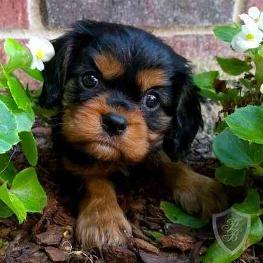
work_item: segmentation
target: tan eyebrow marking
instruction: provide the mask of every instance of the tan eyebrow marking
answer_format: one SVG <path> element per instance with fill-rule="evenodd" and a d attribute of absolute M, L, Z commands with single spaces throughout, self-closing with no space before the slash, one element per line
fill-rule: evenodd
<path fill-rule="evenodd" d="M 125 70 L 123 64 L 113 56 L 109 53 L 100 53 L 95 56 L 94 61 L 97 67 L 100 71 L 102 74 L 104 79 L 109 80 L 116 78 L 123 74 Z"/>
<path fill-rule="evenodd" d="M 141 70 L 137 73 L 136 80 L 139 87 L 140 87 L 142 91 L 145 91 L 155 86 L 164 86 L 167 82 L 167 77 L 164 70 L 160 69 L 145 69 Z"/>

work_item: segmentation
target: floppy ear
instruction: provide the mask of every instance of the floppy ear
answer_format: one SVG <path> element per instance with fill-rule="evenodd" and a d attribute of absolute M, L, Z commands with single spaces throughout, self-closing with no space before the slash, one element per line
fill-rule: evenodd
<path fill-rule="evenodd" d="M 55 55 L 49 62 L 45 63 L 45 68 L 43 72 L 44 81 L 41 96 L 40 94 L 39 102 L 40 106 L 44 107 L 49 108 L 61 105 L 61 99 L 66 78 L 67 69 L 70 63 L 72 48 L 70 44 L 71 40 L 68 35 L 64 35 L 64 36 L 52 41 L 52 43 L 55 49 Z"/>
<path fill-rule="evenodd" d="M 163 144 L 163 148 L 166 153 L 173 161 L 177 160 L 186 154 L 188 149 L 190 148 L 192 142 L 195 137 L 198 130 L 203 124 L 199 99 L 200 97 L 198 94 L 198 89 L 193 83 L 192 76 L 188 73 L 177 73 L 174 78 L 173 88 L 174 92 L 173 97 L 174 102 L 173 117 L 170 130 L 169 130 L 164 138 Z"/>
<path fill-rule="evenodd" d="M 80 49 L 83 44 L 86 45 L 91 38 L 91 29 L 101 23 L 97 23 L 90 21 L 86 21 L 77 21 L 73 26 L 73 30 L 65 34 L 57 39 L 53 40 L 52 43 L 55 49 L 55 55 L 50 62 L 45 63 L 45 68 L 43 72 L 44 81 L 41 95 L 39 101 L 40 106 L 48 108 L 54 107 L 62 105 L 62 99 L 64 86 L 67 79 L 67 73 L 69 70 L 69 68 Z"/>

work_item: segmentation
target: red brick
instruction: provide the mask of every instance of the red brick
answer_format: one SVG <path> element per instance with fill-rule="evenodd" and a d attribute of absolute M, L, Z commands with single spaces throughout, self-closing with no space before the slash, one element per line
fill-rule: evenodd
<path fill-rule="evenodd" d="M 235 0 L 164 0 L 160 1 L 156 0 L 139 1 L 125 0 L 95 0 L 73 0 L 69 1 L 61 0 L 42 0 L 42 10 L 44 21 L 50 28 L 62 28 L 67 27 L 74 22 L 83 18 L 93 20 L 122 23 L 129 24 L 140 27 L 168 27 L 176 25 L 188 26 L 195 25 L 203 26 L 207 25 L 231 23 L 234 4 Z"/>
<path fill-rule="evenodd" d="M 171 46 L 177 53 L 185 57 L 191 61 L 191 60 L 195 59 L 210 60 L 217 56 L 237 56 L 237 53 L 233 52 L 228 44 L 222 42 L 218 40 L 212 35 L 179 35 L 169 38 L 163 38 L 164 42 Z"/>
<path fill-rule="evenodd" d="M 1 12 L 0 19 L 0 28 L 3 29 L 22 28 L 26 28 L 28 27 L 27 6 L 26 0 L 0 0 L 0 8 Z"/>
<path fill-rule="evenodd" d="M 263 10 L 263 1 L 261 0 L 247 0 L 247 3 L 246 8 L 248 9 L 250 7 L 255 6 L 259 8 L 261 10 Z"/>

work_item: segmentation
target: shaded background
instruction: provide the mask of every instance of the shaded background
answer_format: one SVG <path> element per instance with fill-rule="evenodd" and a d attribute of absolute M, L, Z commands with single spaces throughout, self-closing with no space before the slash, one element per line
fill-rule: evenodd
<path fill-rule="evenodd" d="M 228 55 L 232 53 L 229 47 L 221 43 L 215 39 L 212 33 L 213 26 L 219 24 L 225 24 L 238 21 L 238 15 L 246 10 L 251 6 L 255 5 L 263 10 L 263 0 L 143 0 L 44 0 L 0 0 L 0 8 L 1 12 L 0 21 L 0 41 L 8 37 L 23 39 L 27 39 L 31 36 L 36 35 L 40 35 L 51 39 L 56 37 L 62 33 L 73 21 L 84 18 L 123 23 L 137 26 L 152 32 L 161 38 L 173 47 L 175 51 L 191 60 L 194 66 L 197 71 L 215 68 L 214 55 Z M 1 59 L 2 53 L 0 48 L 0 57 Z"/>

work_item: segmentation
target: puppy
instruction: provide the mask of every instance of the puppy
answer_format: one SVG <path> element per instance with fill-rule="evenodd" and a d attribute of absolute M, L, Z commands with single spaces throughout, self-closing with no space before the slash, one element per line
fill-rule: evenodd
<path fill-rule="evenodd" d="M 154 36 L 142 30 L 129 26 L 101 22 L 81 21 L 76 23 L 71 31 L 53 41 L 56 53 L 55 57 L 45 65 L 43 90 L 40 99 L 40 105 L 47 108 L 57 107 L 60 111 L 54 122 L 54 137 L 60 151 L 65 169 L 76 175 L 81 176 L 85 183 L 86 195 L 80 205 L 76 228 L 77 239 L 86 247 L 100 247 L 104 245 L 124 245 L 127 237 L 131 235 L 131 227 L 117 201 L 115 191 L 108 177 L 114 172 L 138 165 L 144 165 L 150 172 L 158 170 L 162 173 L 176 201 L 189 213 L 199 214 L 206 218 L 226 207 L 226 203 L 221 185 L 214 180 L 196 173 L 178 160 L 188 149 L 202 123 L 198 92 L 192 81 L 191 70 L 186 59 L 175 53 L 170 47 Z"/>

